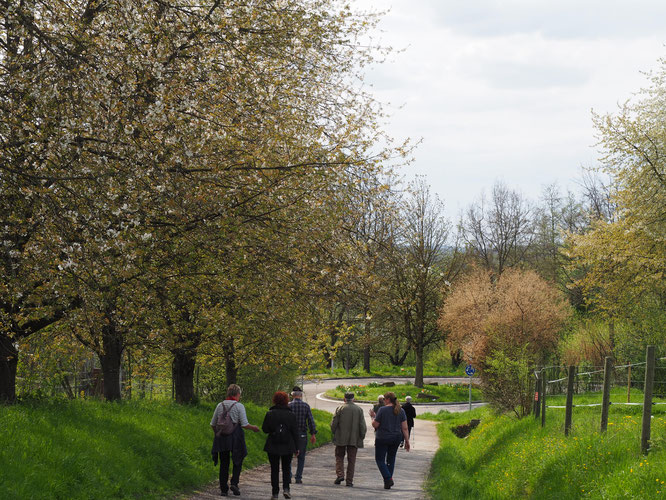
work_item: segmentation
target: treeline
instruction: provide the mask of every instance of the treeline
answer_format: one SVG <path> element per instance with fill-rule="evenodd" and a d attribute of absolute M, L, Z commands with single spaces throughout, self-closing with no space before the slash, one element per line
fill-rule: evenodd
<path fill-rule="evenodd" d="M 390 169 L 409 156 L 409 144 L 396 146 L 381 132 L 382 107 L 361 90 L 363 67 L 385 52 L 362 41 L 376 20 L 333 1 L 296 0 L 253 2 L 134 1 L 28 2 L 0 5 L 0 257 L 0 400 L 15 401 L 17 370 L 51 373 L 78 370 L 93 352 L 101 367 L 105 399 L 121 399 L 121 365 L 144 379 L 170 374 L 177 401 L 194 401 L 196 367 L 206 367 L 208 386 L 223 386 L 248 373 L 257 384 L 275 382 L 283 370 L 328 368 L 337 360 L 369 370 L 372 358 L 400 366 L 414 356 L 417 385 L 422 385 L 424 358 L 436 346 L 448 345 L 452 363 L 481 362 L 480 353 L 503 352 L 507 359 L 516 360 L 516 352 L 498 346 L 539 342 L 544 320 L 557 337 L 529 355 L 532 364 L 560 351 L 562 327 L 572 310 L 597 314 L 613 328 L 608 349 L 617 350 L 621 322 L 663 317 L 663 167 L 658 119 L 662 92 L 656 90 L 618 116 L 598 117 L 612 182 L 587 174 L 575 194 L 547 186 L 541 200 L 531 201 L 499 182 L 453 222 L 444 218 L 443 205 L 421 178 L 404 187 Z M 464 290 L 479 272 L 486 273 L 485 306 Z M 527 282 L 547 309 L 513 300 Z M 597 347 L 595 338 L 567 336 L 572 353 Z M 553 317 L 526 322 L 520 308 L 551 310 Z M 445 319 L 447 304 L 458 304 L 461 317 Z M 513 272 L 515 288 L 494 285 Z M 510 316 L 496 304 L 520 305 Z"/>
<path fill-rule="evenodd" d="M 666 107 L 666 61 L 662 60 L 660 69 L 651 76 L 651 85 L 613 114 L 594 116 L 602 156 L 597 172 L 587 171 L 580 182 L 580 195 L 560 194 L 555 187 L 546 187 L 540 204 L 532 209 L 519 195 L 497 185 L 489 197 L 470 207 L 461 226 L 466 242 L 480 266 L 454 285 L 441 310 L 440 325 L 448 334 L 448 345 L 462 350 L 465 357 L 480 368 L 486 396 L 499 408 L 522 415 L 529 414 L 532 402 L 533 370 L 539 366 L 575 364 L 600 367 L 607 356 L 628 364 L 642 358 L 646 344 L 656 344 L 659 356 L 666 354 L 666 162 L 666 132 L 663 118 Z"/>

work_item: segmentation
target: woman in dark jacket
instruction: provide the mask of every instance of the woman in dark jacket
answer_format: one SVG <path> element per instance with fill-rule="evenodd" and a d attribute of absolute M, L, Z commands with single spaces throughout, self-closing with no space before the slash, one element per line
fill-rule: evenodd
<path fill-rule="evenodd" d="M 271 468 L 272 499 L 277 499 L 279 492 L 279 470 L 280 462 L 282 463 L 283 483 L 283 493 L 285 498 L 290 499 L 291 461 L 293 455 L 297 455 L 298 430 L 296 416 L 288 406 L 289 400 L 288 396 L 285 392 L 279 391 L 273 395 L 273 405 L 266 414 L 261 429 L 268 434 L 264 449 L 267 453 Z"/>

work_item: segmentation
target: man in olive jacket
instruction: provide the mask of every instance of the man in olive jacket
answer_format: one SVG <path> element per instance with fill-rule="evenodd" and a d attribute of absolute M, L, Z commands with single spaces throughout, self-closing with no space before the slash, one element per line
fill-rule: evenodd
<path fill-rule="evenodd" d="M 339 484 L 345 481 L 344 466 L 344 457 L 347 453 L 347 465 L 346 486 L 352 487 L 356 460 L 357 449 L 363 447 L 363 442 L 367 428 L 362 409 L 353 402 L 354 397 L 354 393 L 345 393 L 345 403 L 337 408 L 333 419 L 331 423 L 331 429 L 333 436 L 333 444 L 335 445 L 336 467 L 336 477 L 335 484 Z"/>

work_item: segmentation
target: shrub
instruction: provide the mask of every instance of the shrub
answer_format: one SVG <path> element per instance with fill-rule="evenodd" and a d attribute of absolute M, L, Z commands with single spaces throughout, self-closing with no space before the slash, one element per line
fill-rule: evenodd
<path fill-rule="evenodd" d="M 515 347 L 509 354 L 503 350 L 496 350 L 486 360 L 486 366 L 482 380 L 482 389 L 484 396 L 493 407 L 503 412 L 512 411 L 520 418 L 530 413 L 532 401 L 532 389 L 530 364 L 527 345 Z"/>

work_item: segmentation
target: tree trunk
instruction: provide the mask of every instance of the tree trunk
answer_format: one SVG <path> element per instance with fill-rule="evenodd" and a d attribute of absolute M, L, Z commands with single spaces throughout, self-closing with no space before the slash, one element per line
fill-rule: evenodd
<path fill-rule="evenodd" d="M 235 357 L 235 351 L 233 342 L 233 338 L 229 338 L 223 347 L 225 362 L 226 380 L 227 386 L 231 384 L 236 384 L 238 375 L 238 368 L 236 364 Z"/>
<path fill-rule="evenodd" d="M 18 360 L 18 351 L 9 337 L 0 333 L 0 403 L 14 403 L 16 398 L 16 376 Z"/>
<path fill-rule="evenodd" d="M 368 312 L 367 307 L 364 311 L 364 339 L 363 362 L 363 368 L 366 373 L 370 373 L 370 340 L 369 329 Z"/>
<path fill-rule="evenodd" d="M 196 352 L 189 349 L 179 349 L 173 351 L 172 370 L 172 376 L 174 381 L 175 395 L 176 402 L 184 404 L 188 404 L 194 402 L 194 370 L 196 362 Z"/>
<path fill-rule="evenodd" d="M 416 313 L 416 321 L 414 335 L 415 360 L 416 364 L 415 369 L 415 381 L 414 383 L 416 387 L 423 388 L 423 359 L 425 339 L 426 305 L 426 293 L 420 286 L 418 297 L 418 301 Z"/>
<path fill-rule="evenodd" d="M 117 331 L 113 323 L 109 323 L 102 328 L 102 340 L 103 352 L 98 353 L 103 375 L 104 389 L 104 396 L 107 401 L 121 400 L 120 370 L 124 345 L 122 336 Z"/>
<path fill-rule="evenodd" d="M 460 365 L 462 362 L 462 350 L 459 349 L 450 351 L 451 363 L 453 368 L 457 369 Z"/>
<path fill-rule="evenodd" d="M 416 387 L 423 388 L 424 383 L 423 382 L 423 346 L 419 344 L 416 346 L 415 351 L 416 364 L 415 369 L 415 380 L 414 384 Z"/>

